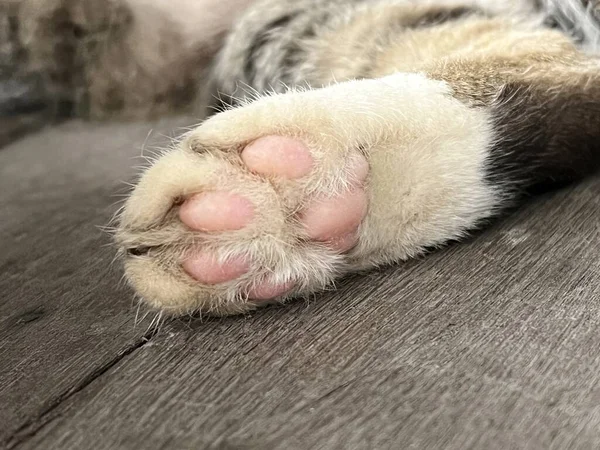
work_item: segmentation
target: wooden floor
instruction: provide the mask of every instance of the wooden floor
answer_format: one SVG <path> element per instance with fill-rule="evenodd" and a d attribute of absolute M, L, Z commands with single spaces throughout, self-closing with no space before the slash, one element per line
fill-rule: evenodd
<path fill-rule="evenodd" d="M 37 449 L 528 449 L 600 449 L 600 177 L 537 200 L 470 240 L 403 265 L 341 281 L 338 290 L 284 307 L 273 307 L 248 316 L 215 320 L 167 322 L 156 334 L 148 318 L 134 327 L 135 309 L 130 291 L 122 285 L 120 267 L 110 264 L 114 254 L 109 237 L 97 227 L 106 224 L 118 206 L 116 193 L 127 191 L 122 181 L 131 180 L 143 145 L 146 154 L 189 120 L 181 119 L 154 124 L 92 125 L 70 123 L 32 135 L 0 150 L 0 448 Z"/>

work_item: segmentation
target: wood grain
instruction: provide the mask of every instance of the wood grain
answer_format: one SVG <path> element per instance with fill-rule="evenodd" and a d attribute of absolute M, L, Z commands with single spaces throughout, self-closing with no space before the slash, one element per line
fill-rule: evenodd
<path fill-rule="evenodd" d="M 108 234 L 100 230 L 99 226 L 106 225 L 117 207 L 117 193 L 127 191 L 123 181 L 132 177 L 133 166 L 142 162 L 134 159 L 145 142 L 150 148 L 166 141 L 160 134 L 170 134 L 173 129 L 189 120 L 178 119 L 156 124 L 145 123 L 124 125 L 86 126 L 79 123 L 72 123 L 31 136 L 0 150 L 0 447 L 30 434 L 45 421 L 49 411 L 80 389 L 129 352 L 143 344 L 148 323 L 133 327 L 135 311 L 130 291 L 120 286 L 121 271 L 110 264 L 114 254 Z"/>
<path fill-rule="evenodd" d="M 420 260 L 344 280 L 338 290 L 284 307 L 273 307 L 245 317 L 198 321 L 172 321 L 143 346 L 135 348 L 54 407 L 51 416 L 6 444 L 14 448 L 65 449 L 187 448 L 328 449 L 396 448 L 409 449 L 600 449 L 600 177 L 536 200 L 468 242 L 452 246 Z M 80 220 L 56 224 L 53 244 L 37 238 L 38 249 L 14 251 L 13 264 L 29 261 L 13 278 L 28 272 L 27 303 L 22 309 L 12 297 L 0 307 L 3 316 L 17 317 L 48 302 L 53 316 L 16 329 L 11 341 L 9 376 L 4 363 L 0 386 L 18 373 L 28 377 L 8 399 L 20 418 L 34 409 L 55 385 L 59 393 L 140 337 L 131 330 L 131 309 L 102 269 L 108 255 L 93 253 L 94 242 L 56 251 L 57 244 L 82 240 L 87 232 L 79 231 L 105 204 L 73 195 Z M 77 180 L 112 177 L 99 166 Z M 54 270 L 65 274 L 48 289 L 46 280 Z M 42 259 L 51 247 L 63 258 Z M 64 233 L 76 239 L 56 241 Z M 49 211 L 29 224 L 47 219 Z M 7 343 L 6 327 L 0 340 Z"/>

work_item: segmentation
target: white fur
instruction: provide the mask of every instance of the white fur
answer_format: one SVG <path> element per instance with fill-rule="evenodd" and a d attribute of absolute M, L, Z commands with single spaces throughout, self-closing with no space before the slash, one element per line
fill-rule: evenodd
<path fill-rule="evenodd" d="M 600 50 L 600 27 L 598 21 L 593 18 L 592 11 L 593 5 L 591 2 L 586 9 L 580 0 L 545 0 L 546 6 L 549 12 L 554 12 L 557 19 L 561 22 L 563 27 L 566 31 L 576 35 L 580 34 L 583 39 L 583 48 L 592 53 L 598 53 Z"/>

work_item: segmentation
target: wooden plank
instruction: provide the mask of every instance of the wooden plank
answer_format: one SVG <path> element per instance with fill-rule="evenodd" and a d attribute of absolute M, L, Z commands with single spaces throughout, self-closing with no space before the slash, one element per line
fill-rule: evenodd
<path fill-rule="evenodd" d="M 142 344 L 147 324 L 133 328 L 132 293 L 119 285 L 121 274 L 119 268 L 108 267 L 115 251 L 107 245 L 111 239 L 97 228 L 108 223 L 117 206 L 115 194 L 126 189 L 122 181 L 132 177 L 132 166 L 141 163 L 133 158 L 147 139 L 150 146 L 167 140 L 158 136 L 190 121 L 179 119 L 156 124 L 141 124 L 93 126 L 72 123 L 31 136 L 0 150 L 0 446 L 17 433 L 25 435 L 40 424 L 40 418 L 67 397 L 83 387 L 126 353 Z M 152 126 L 157 130 L 149 136 Z"/>
<path fill-rule="evenodd" d="M 571 189 L 540 199 L 466 243 L 440 251 L 418 261 L 352 278 L 340 284 L 340 290 L 283 308 L 275 307 L 241 318 L 169 323 L 161 333 L 56 408 L 52 419 L 18 447 L 31 449 L 202 448 L 308 449 L 362 448 L 443 449 L 539 449 L 600 448 L 600 207 L 600 177 Z"/>

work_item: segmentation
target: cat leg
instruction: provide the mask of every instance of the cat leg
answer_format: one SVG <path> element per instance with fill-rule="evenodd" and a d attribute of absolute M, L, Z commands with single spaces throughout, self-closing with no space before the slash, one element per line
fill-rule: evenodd
<path fill-rule="evenodd" d="M 494 131 L 494 144 L 490 149 L 487 176 L 490 182 L 503 187 L 512 200 L 518 199 L 521 195 L 577 180 L 596 171 L 600 163 L 600 59 L 588 58 L 576 51 L 566 39 L 553 42 L 550 34 L 539 36 L 539 41 L 534 46 L 539 48 L 510 54 L 482 56 L 471 59 L 451 59 L 424 68 L 429 77 L 447 82 L 454 97 L 474 108 L 488 111 Z"/>
<path fill-rule="evenodd" d="M 489 153 L 495 139 L 490 113 L 468 107 L 454 97 L 447 83 L 416 74 L 398 74 L 380 79 L 352 81 L 320 89 L 269 96 L 214 116 L 183 138 L 176 149 L 165 154 L 142 178 L 125 206 L 117 239 L 123 251 L 128 278 L 141 296 L 154 307 L 177 314 L 198 310 L 218 314 L 248 311 L 270 300 L 280 300 L 321 290 L 347 272 L 406 259 L 461 236 L 502 207 L 503 192 L 486 179 Z"/>

